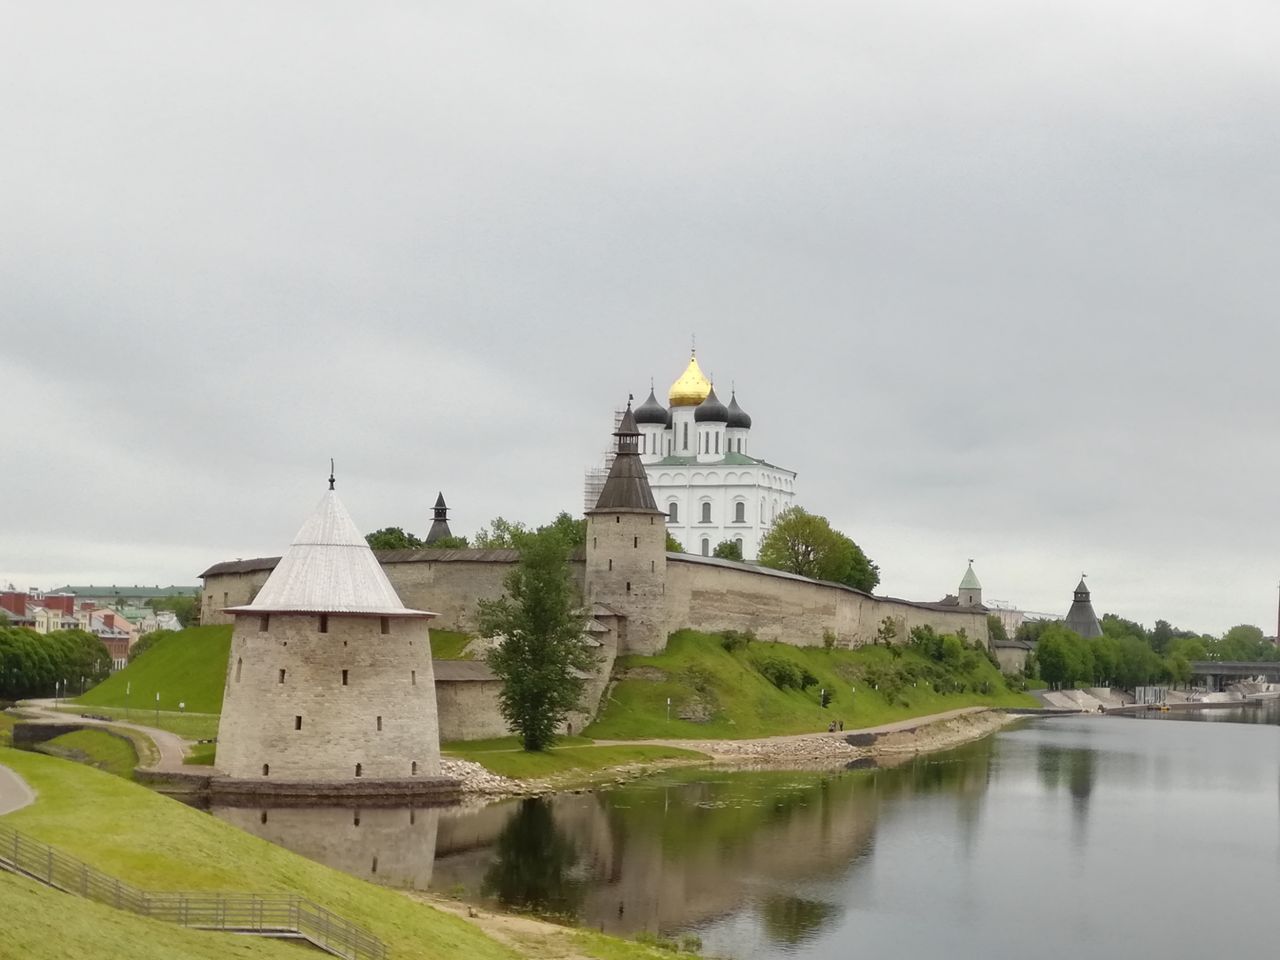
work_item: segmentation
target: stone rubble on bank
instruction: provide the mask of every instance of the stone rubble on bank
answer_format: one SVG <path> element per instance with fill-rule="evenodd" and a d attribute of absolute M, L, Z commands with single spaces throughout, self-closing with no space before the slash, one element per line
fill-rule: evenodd
<path fill-rule="evenodd" d="M 441 775 L 459 780 L 465 793 L 508 794 L 527 792 L 527 785 L 490 772 L 481 765 L 471 761 L 441 757 Z"/>

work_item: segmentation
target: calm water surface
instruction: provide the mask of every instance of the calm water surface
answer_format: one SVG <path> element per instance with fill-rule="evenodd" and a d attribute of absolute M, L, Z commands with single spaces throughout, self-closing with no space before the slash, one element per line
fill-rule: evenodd
<path fill-rule="evenodd" d="M 1038 719 L 961 749 L 892 769 L 823 774 L 683 772 L 599 792 L 506 802 L 468 810 L 269 810 L 217 810 L 217 815 L 300 852 L 370 879 L 559 915 L 614 933 L 698 934 L 707 954 L 738 958 L 959 957 L 1210 957 L 1228 950 L 1267 949 L 1275 935 L 1274 902 L 1280 881 L 1280 701 L 1265 706 L 1157 716 L 1161 722 L 1115 717 Z"/>

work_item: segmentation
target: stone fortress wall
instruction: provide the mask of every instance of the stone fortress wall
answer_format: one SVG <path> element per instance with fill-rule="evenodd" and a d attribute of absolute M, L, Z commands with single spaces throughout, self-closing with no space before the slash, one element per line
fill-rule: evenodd
<path fill-rule="evenodd" d="M 898 642 L 905 642 L 912 627 L 927 625 L 947 634 L 963 629 L 969 639 L 989 644 L 985 609 L 914 602 L 871 595 L 839 584 L 816 581 L 766 568 L 686 554 L 666 554 L 663 596 L 664 635 L 686 627 L 711 632 L 728 629 L 753 630 L 760 638 L 802 646 L 821 646 L 826 629 L 835 633 L 839 646 L 854 647 L 872 643 L 885 616 L 899 621 Z M 501 597 L 504 579 L 518 559 L 515 550 L 426 550 L 382 552 L 378 555 L 388 578 L 407 607 L 437 612 L 431 627 L 474 633 L 477 600 Z M 219 564 L 206 572 L 202 600 L 202 623 L 229 623 L 232 617 L 222 613 L 223 606 L 248 603 L 274 567 L 274 558 Z M 573 578 L 589 597 L 583 560 L 572 560 Z M 247 563 L 264 565 L 258 570 L 237 569 Z M 612 595 L 607 602 L 620 608 L 625 605 Z M 619 653 L 631 652 L 623 642 Z"/>

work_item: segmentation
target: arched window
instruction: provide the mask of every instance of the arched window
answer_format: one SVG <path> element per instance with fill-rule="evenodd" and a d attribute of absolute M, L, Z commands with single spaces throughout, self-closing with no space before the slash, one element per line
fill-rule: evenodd
<path fill-rule="evenodd" d="M 720 434 L 717 432 L 715 435 L 715 453 L 720 454 Z"/>
<path fill-rule="evenodd" d="M 711 511 L 712 507 L 710 502 L 703 502 L 701 505 L 701 522 L 706 523 L 711 523 Z"/>
<path fill-rule="evenodd" d="M 701 539 L 701 555 L 706 556 L 710 556 L 710 543 L 708 538 L 705 537 Z"/>
<path fill-rule="evenodd" d="M 735 504 L 735 513 L 734 520 L 738 523 L 745 523 L 745 501 L 737 501 Z"/>
<path fill-rule="evenodd" d="M 687 452 L 689 448 L 688 441 L 688 424 L 687 422 L 683 424 L 683 449 Z"/>
<path fill-rule="evenodd" d="M 668 522 L 675 523 L 679 522 L 679 513 L 678 502 L 672 501 L 668 506 Z"/>
<path fill-rule="evenodd" d="M 743 552 L 743 539 L 740 537 L 736 538 L 735 542 L 738 548 L 739 553 L 744 555 Z"/>

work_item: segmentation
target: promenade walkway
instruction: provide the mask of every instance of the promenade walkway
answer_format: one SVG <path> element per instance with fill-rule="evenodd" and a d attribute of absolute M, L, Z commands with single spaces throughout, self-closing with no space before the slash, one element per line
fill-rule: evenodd
<path fill-rule="evenodd" d="M 0 765 L 0 816 L 11 813 L 29 805 L 35 800 L 36 794 L 26 782 L 15 772 L 7 766 Z"/>
<path fill-rule="evenodd" d="M 158 759 L 149 765 L 140 765 L 141 769 L 159 773 L 191 773 L 191 768 L 184 765 L 184 759 L 188 752 L 185 740 L 176 734 L 153 727 L 126 721 L 89 719 L 77 713 L 54 709 L 56 700 L 22 700 L 18 705 L 18 709 L 33 715 L 40 721 L 71 723 L 124 728 L 139 732 L 148 737 L 156 745 Z M 82 707 L 87 712 L 91 712 L 93 707 Z"/>

